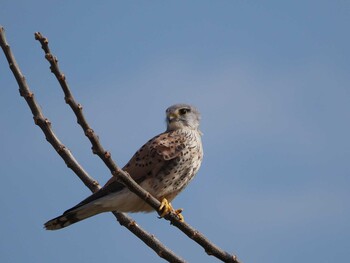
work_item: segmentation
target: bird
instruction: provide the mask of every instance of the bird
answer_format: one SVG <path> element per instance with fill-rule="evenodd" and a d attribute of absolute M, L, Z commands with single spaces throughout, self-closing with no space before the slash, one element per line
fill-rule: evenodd
<path fill-rule="evenodd" d="M 188 184 L 194 177 L 198 171 L 201 165 L 203 157 L 203 149 L 201 139 L 202 134 L 199 129 L 200 121 L 200 113 L 195 107 L 188 104 L 176 104 L 166 108 L 166 122 L 167 126 L 166 131 L 154 137 L 147 142 L 139 149 L 122 169 L 126 172 L 144 189 L 161 202 L 159 209 L 161 218 L 171 211 L 178 215 L 179 220 L 183 221 L 182 209 L 174 210 L 170 203 Z M 130 190 L 113 176 L 103 187 L 73 207 L 64 212 L 62 215 L 48 221 L 43 226 L 48 230 L 57 230 L 68 226 L 98 214 L 111 211 L 126 212 L 150 212 L 155 210 Z"/>

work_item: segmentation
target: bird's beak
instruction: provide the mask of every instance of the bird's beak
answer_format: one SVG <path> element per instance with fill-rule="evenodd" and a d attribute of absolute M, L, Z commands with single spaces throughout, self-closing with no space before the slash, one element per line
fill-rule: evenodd
<path fill-rule="evenodd" d="M 171 113 L 169 114 L 168 114 L 167 118 L 169 123 L 173 121 L 173 120 L 178 118 L 178 115 L 175 113 Z"/>

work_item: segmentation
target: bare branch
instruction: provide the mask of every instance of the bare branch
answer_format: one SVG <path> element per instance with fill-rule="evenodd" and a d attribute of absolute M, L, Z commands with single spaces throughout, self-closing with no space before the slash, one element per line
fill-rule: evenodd
<path fill-rule="evenodd" d="M 1 25 L 0 28 L 0 44 L 9 64 L 11 70 L 19 86 L 20 95 L 25 98 L 26 101 L 32 112 L 35 124 L 39 126 L 45 135 L 46 139 L 58 153 L 62 158 L 70 169 L 72 169 L 84 183 L 93 193 L 100 189 L 98 182 L 91 177 L 76 160 L 73 155 L 59 140 L 52 129 L 50 121 L 45 117 L 40 107 L 36 101 L 33 94 L 30 90 L 28 85 L 24 77 L 6 40 L 4 29 Z M 179 257 L 161 243 L 160 241 L 137 225 L 137 223 L 125 214 L 117 212 L 113 212 L 113 213 L 121 225 L 125 227 L 139 238 L 150 247 L 161 257 L 170 262 L 176 262 L 183 263 L 185 261 Z"/>
<path fill-rule="evenodd" d="M 1 46 L 5 55 L 7 59 L 11 70 L 16 79 L 19 86 L 19 90 L 20 94 L 26 101 L 31 110 L 35 124 L 41 128 L 45 135 L 46 139 L 53 147 L 62 158 L 65 162 L 68 167 L 73 170 L 88 188 L 93 192 L 99 190 L 98 182 L 93 179 L 79 164 L 69 150 L 62 144 L 54 133 L 51 127 L 51 123 L 48 119 L 44 117 L 40 107 L 36 101 L 33 94 L 30 90 L 26 82 L 25 78 L 20 70 L 18 65 L 16 61 L 6 40 L 3 27 L 0 27 L 0 36 Z"/>
<path fill-rule="evenodd" d="M 118 167 L 111 157 L 111 153 L 105 150 L 101 144 L 98 137 L 87 122 L 83 113 L 83 107 L 76 102 L 72 94 L 66 81 L 65 75 L 60 70 L 57 59 L 50 51 L 48 44 L 48 39 L 37 32 L 35 35 L 35 39 L 39 41 L 45 53 L 45 57 L 49 62 L 51 71 L 57 78 L 65 95 L 65 101 L 71 107 L 77 118 L 77 121 L 81 126 L 85 134 L 89 139 L 92 145 L 92 151 L 99 156 L 109 169 L 113 176 L 115 176 L 127 186 L 130 190 L 136 194 L 151 206 L 159 213 L 160 202 L 141 187 L 131 178 L 129 174 Z M 237 257 L 228 253 L 217 246 L 210 241 L 201 233 L 186 223 L 180 221 L 176 213 L 170 213 L 163 218 L 169 221 L 189 237 L 203 247 L 205 251 L 208 255 L 212 255 L 225 262 L 239 263 Z"/>

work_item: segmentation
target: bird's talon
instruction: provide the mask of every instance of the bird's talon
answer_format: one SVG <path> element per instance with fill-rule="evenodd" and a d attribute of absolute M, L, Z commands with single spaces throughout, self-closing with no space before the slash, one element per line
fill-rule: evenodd
<path fill-rule="evenodd" d="M 183 210 L 181 207 L 180 209 L 178 209 L 174 211 L 177 216 L 179 220 L 179 221 L 184 222 L 184 216 L 181 214 Z"/>
<path fill-rule="evenodd" d="M 161 218 L 170 213 L 173 212 L 176 214 L 179 220 L 179 221 L 184 222 L 184 218 L 181 214 L 181 213 L 183 210 L 184 209 L 180 209 L 174 210 L 172 206 L 168 201 L 166 198 L 163 198 L 159 207 L 160 217 Z"/>
<path fill-rule="evenodd" d="M 174 211 L 177 215 L 178 215 L 182 213 L 183 209 L 181 208 L 177 209 Z"/>

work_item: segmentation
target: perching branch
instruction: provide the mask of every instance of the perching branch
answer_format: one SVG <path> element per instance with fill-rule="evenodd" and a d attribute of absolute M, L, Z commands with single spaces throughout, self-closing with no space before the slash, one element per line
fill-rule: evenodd
<path fill-rule="evenodd" d="M 111 153 L 105 150 L 101 144 L 98 137 L 87 122 L 83 113 L 83 107 L 76 102 L 66 81 L 66 77 L 60 70 L 57 58 L 52 54 L 48 45 L 49 42 L 47 38 L 43 36 L 39 32 L 35 32 L 35 39 L 41 43 L 41 46 L 45 53 L 45 57 L 49 62 L 51 71 L 56 77 L 60 84 L 65 96 L 65 101 L 71 108 L 77 117 L 77 121 L 82 128 L 85 134 L 89 139 L 92 145 L 92 151 L 99 156 L 109 169 L 113 176 L 115 176 L 127 186 L 130 190 L 136 194 L 151 206 L 159 213 L 160 202 L 141 187 L 130 177 L 130 175 L 118 167 L 111 157 Z M 225 262 L 232 262 L 237 263 L 239 262 L 236 256 L 232 255 L 216 246 L 197 230 L 192 227 L 185 222 L 178 221 L 178 216 L 174 213 L 169 213 L 165 218 L 189 237 L 203 247 L 208 255 L 212 255 Z"/>
<path fill-rule="evenodd" d="M 118 167 L 112 159 L 109 152 L 105 151 L 99 141 L 97 136 L 89 126 L 86 121 L 83 115 L 81 106 L 75 102 L 63 75 L 58 68 L 57 60 L 50 52 L 47 39 L 42 37 L 40 34 L 36 34 L 36 38 L 40 41 L 48 59 L 51 65 L 51 69 L 58 79 L 65 94 L 65 100 L 71 107 L 77 116 L 78 122 L 82 127 L 93 146 L 93 152 L 99 156 L 109 168 L 113 175 L 118 177 L 128 188 L 152 206 L 157 211 L 160 204 L 158 200 L 153 197 L 136 183 L 132 179 L 129 175 Z M 1 45 L 8 60 L 11 68 L 22 91 L 20 95 L 24 96 L 33 113 L 34 119 L 40 116 L 39 120 L 43 119 L 43 121 L 36 122 L 41 128 L 45 134 L 47 139 L 58 152 L 68 152 L 65 154 L 60 154 L 67 164 L 72 170 L 80 170 L 66 160 L 73 160 L 72 164 L 77 164 L 77 162 L 68 150 L 60 143 L 58 148 L 51 142 L 52 138 L 57 139 L 52 130 L 48 120 L 44 118 L 39 107 L 35 104 L 33 108 L 31 105 L 35 102 L 33 96 L 28 87 L 23 76 L 20 71 L 6 42 L 2 27 L 1 30 Z M 187 224 L 179 221 L 176 214 L 171 213 L 164 217 L 188 236 L 202 246 L 208 254 L 216 257 L 225 262 L 232 262 L 239 263 L 236 257 L 222 250 L 213 244 L 199 232 Z M 115 213 L 116 217 L 119 214 L 125 217 L 126 223 L 118 218 L 119 222 L 126 227 L 136 235 L 140 237 L 136 232 L 142 232 L 134 222 L 120 213 Z M 160 250 L 154 246 L 152 247 L 161 257 L 166 258 L 168 252 L 161 244 Z M 142 239 L 147 245 L 153 239 L 149 234 L 148 239 Z M 172 258 L 170 262 L 184 262 L 178 258 Z M 84 183 L 89 187 L 89 180 L 85 179 Z M 94 180 L 92 185 L 99 187 L 97 182 Z M 135 226 L 138 231 L 133 231 Z M 45 123 L 41 125 L 37 123 Z M 15 65 L 13 70 L 13 65 Z"/>
<path fill-rule="evenodd" d="M 89 189 L 93 192 L 95 192 L 100 189 L 98 182 L 91 177 L 82 167 L 77 161 L 72 154 L 59 140 L 52 129 L 50 121 L 45 117 L 40 107 L 36 101 L 25 79 L 6 40 L 4 29 L 1 25 L 0 28 L 0 44 L 19 87 L 20 95 L 25 98 L 26 101 L 32 112 L 35 124 L 39 126 L 45 135 L 46 139 L 53 147 L 63 159 L 69 168 L 73 170 Z M 117 212 L 113 212 L 113 213 L 121 225 L 125 227 L 143 241 L 147 245 L 151 248 L 161 257 L 170 262 L 184 263 L 185 261 L 179 257 L 166 247 L 155 237 L 141 228 L 135 221 L 125 214 Z"/>

